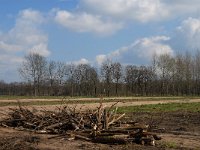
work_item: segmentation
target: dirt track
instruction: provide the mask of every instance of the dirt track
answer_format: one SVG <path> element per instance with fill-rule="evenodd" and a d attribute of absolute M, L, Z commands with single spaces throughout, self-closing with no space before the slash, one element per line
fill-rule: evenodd
<path fill-rule="evenodd" d="M 27 99 L 1 99 L 0 102 L 14 102 L 18 101 L 23 102 L 41 101 L 58 101 L 65 100 L 74 101 L 72 100 L 81 101 L 93 101 L 101 99 L 99 98 L 74 98 L 62 97 L 64 98 L 56 99 L 44 99 L 38 98 L 40 99 L 36 98 L 38 99 L 29 99 L 31 98 Z M 106 97 L 108 98 L 104 98 L 102 99 L 109 100 L 134 100 L 132 101 L 137 100 L 135 101 L 139 100 L 150 99 L 148 100 L 155 99 L 170 99 L 170 97 L 109 97 L 111 98 Z M 178 99 L 183 99 L 183 97 L 175 97 L 176 99 L 180 98 Z"/>
<path fill-rule="evenodd" d="M 178 100 L 142 100 L 140 101 L 139 99 L 131 102 L 128 101 L 120 102 L 116 105 L 119 107 L 126 106 L 137 106 L 142 105 L 159 104 L 176 103 L 189 103 L 200 102 L 200 99 L 192 99 L 182 100 L 184 99 Z M 99 105 L 99 103 L 88 103 L 84 104 L 67 104 L 70 106 L 76 106 L 78 110 L 80 107 L 82 110 L 93 109 L 97 108 Z M 54 108 L 61 106 L 59 105 L 48 105 L 38 106 L 34 105 L 33 107 L 39 109 L 44 109 L 49 110 L 56 109 Z M 16 106 L 3 106 L 5 107 L 0 107 L 0 112 L 3 112 L 8 111 L 8 108 L 14 107 Z M 116 101 L 114 102 L 107 102 L 103 104 L 106 106 L 110 106 L 117 102 Z M 15 102 L 18 100 L 1 100 L 1 102 L 8 102 L 13 101 L 11 102 Z M 29 102 L 34 100 L 32 99 L 30 100 L 20 100 L 20 102 Z M 49 99 L 48 101 L 56 101 L 55 99 Z M 86 99 L 76 99 L 80 101 L 84 100 Z M 47 101 L 48 100 L 44 99 L 42 100 L 45 101 Z M 38 101 L 39 100 L 34 99 L 36 100 L 34 101 Z M 40 102 L 42 99 L 39 99 Z M 29 107 L 31 107 L 30 105 Z"/>

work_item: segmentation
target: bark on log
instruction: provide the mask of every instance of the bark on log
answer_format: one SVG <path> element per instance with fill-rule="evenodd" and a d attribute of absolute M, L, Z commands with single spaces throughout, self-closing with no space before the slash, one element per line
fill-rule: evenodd
<path fill-rule="evenodd" d="M 94 137 L 93 142 L 94 142 L 106 144 L 114 144 L 115 143 L 120 144 L 124 144 L 134 139 L 123 138 L 125 137 L 120 137 L 114 136 L 116 137 L 112 136 L 99 136 L 95 138 Z"/>

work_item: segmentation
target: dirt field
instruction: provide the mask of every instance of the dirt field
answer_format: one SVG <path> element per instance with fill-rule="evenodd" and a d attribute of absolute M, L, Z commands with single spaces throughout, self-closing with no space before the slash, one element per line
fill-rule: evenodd
<path fill-rule="evenodd" d="M 111 145 L 94 143 L 78 140 L 73 141 L 69 141 L 63 137 L 61 138 L 47 139 L 54 135 L 44 135 L 38 134 L 22 131 L 17 131 L 11 128 L 4 128 L 0 127 L 0 150 L 28 149 L 33 150 L 37 149 L 46 150 L 69 150 L 67 149 L 80 150 L 84 149 L 87 150 L 97 150 L 95 149 L 104 150 L 112 150 L 116 149 L 123 150 L 135 149 L 140 150 L 159 150 L 161 149 L 166 150 L 170 149 L 187 150 L 192 149 L 196 150 L 200 150 L 200 112 L 192 112 L 183 111 L 179 112 L 175 112 L 155 113 L 130 113 L 123 119 L 127 120 L 138 121 L 142 121 L 148 124 L 156 125 L 159 130 L 153 131 L 162 137 L 162 140 L 158 142 L 155 147 L 151 146 L 144 146 L 135 144 L 117 145 Z M 164 100 L 160 101 L 139 101 L 133 102 L 119 103 L 118 106 L 129 106 L 149 104 L 167 103 L 171 103 L 171 100 Z M 196 102 L 200 102 L 199 98 L 192 100 L 173 100 L 173 102 L 182 102 L 187 103 Z M 58 106 L 48 106 L 37 106 L 38 109 L 47 109 L 51 110 Z M 99 104 L 94 103 L 90 104 L 86 104 L 85 109 L 90 108 L 96 108 Z M 0 112 L 5 114 L 8 110 L 8 107 L 0 107 Z M 114 103 L 106 103 L 107 106 Z M 78 104 L 78 107 L 82 106 Z"/>
<path fill-rule="evenodd" d="M 164 100 L 160 99 L 162 100 L 141 100 L 143 101 L 138 100 L 129 102 L 129 101 L 120 102 L 116 105 L 119 107 L 126 106 L 137 106 L 141 105 L 158 104 L 176 103 L 189 103 L 200 102 L 200 99 L 189 99 L 171 100 Z M 99 103 L 87 103 L 85 104 L 67 104 L 70 106 L 76 106 L 77 109 L 81 108 L 82 110 L 93 109 L 97 108 L 99 105 Z M 43 109 L 48 110 L 52 110 L 56 108 L 62 106 L 60 105 L 48 105 L 40 106 L 34 105 L 34 108 L 37 108 L 38 110 Z M 9 108 L 13 107 L 17 107 L 15 106 L 3 106 L 5 107 L 0 107 L 0 113 L 3 113 L 8 112 Z M 117 102 L 107 102 L 103 104 L 106 106 L 110 106 Z M 17 102 L 16 100 L 0 100 L 0 104 L 2 102 L 8 102 L 12 101 Z M 27 100 L 20 100 L 20 102 L 33 101 L 33 99 L 29 99 Z M 84 100 L 86 99 L 76 99 L 80 101 Z M 50 101 L 54 101 L 51 99 L 47 100 Z M 39 101 L 42 101 L 42 99 L 39 99 Z M 38 101 L 38 98 L 37 100 L 34 101 Z M 30 107 L 31 109 L 31 106 L 27 106 Z M 45 100 L 46 102 L 46 99 Z"/>
<path fill-rule="evenodd" d="M 186 150 L 192 149 L 196 150 L 200 149 L 200 116 L 199 112 L 195 113 L 185 112 L 170 112 L 165 114 L 161 113 L 133 113 L 128 115 L 125 119 L 129 120 L 138 121 L 144 121 L 144 119 L 147 124 L 153 121 L 161 120 L 157 125 L 160 130 L 156 131 L 163 139 L 157 143 L 155 147 L 151 146 L 144 146 L 135 144 L 117 145 L 112 145 L 93 143 L 83 141 L 79 140 L 73 141 L 69 141 L 62 137 L 63 138 L 47 139 L 54 135 L 44 135 L 27 132 L 21 131 L 17 131 L 13 129 L 9 128 L 0 128 L 0 149 L 4 150 L 9 149 L 30 149 L 53 150 L 64 150 L 68 149 L 81 150 L 83 149 L 88 150 L 97 150 L 95 149 L 104 150 L 110 150 L 114 149 L 125 150 L 134 149 L 143 150 L 176 149 Z"/>

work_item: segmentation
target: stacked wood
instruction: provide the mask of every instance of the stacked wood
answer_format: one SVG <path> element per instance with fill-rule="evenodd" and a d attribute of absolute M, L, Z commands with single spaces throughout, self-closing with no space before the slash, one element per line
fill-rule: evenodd
<path fill-rule="evenodd" d="M 104 143 L 122 143 L 133 142 L 141 144 L 155 145 L 155 140 L 159 140 L 162 139 L 154 133 L 148 131 L 148 125 L 141 124 L 136 122 L 124 122 L 120 121 L 126 114 L 117 114 L 117 107 L 115 107 L 117 103 L 114 104 L 110 107 L 105 107 L 101 102 L 99 106 L 96 110 L 81 111 L 81 109 L 76 109 L 76 107 L 63 106 L 58 108 L 54 111 L 49 111 L 45 110 L 39 111 L 35 109 L 31 111 L 31 110 L 26 108 L 19 105 L 19 107 L 14 109 L 10 107 L 10 112 L 5 119 L 0 121 L 0 125 L 6 127 L 13 127 L 19 130 L 33 131 L 34 132 L 44 134 L 58 134 L 50 138 L 66 137 L 68 140 L 79 139 L 89 141 Z"/>

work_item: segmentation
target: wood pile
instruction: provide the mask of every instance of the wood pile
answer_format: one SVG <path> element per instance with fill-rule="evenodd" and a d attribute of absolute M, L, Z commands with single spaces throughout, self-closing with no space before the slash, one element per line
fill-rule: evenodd
<path fill-rule="evenodd" d="M 32 131 L 37 133 L 46 134 L 57 134 L 50 137 L 51 138 L 58 138 L 63 137 L 69 140 L 79 139 L 89 141 L 101 143 L 119 143 L 119 144 L 132 142 L 145 145 L 155 145 L 155 140 L 159 140 L 162 139 L 154 133 L 148 131 L 148 126 L 137 122 L 126 122 L 120 121 L 126 114 L 117 114 L 117 110 L 116 103 L 109 107 L 105 107 L 101 102 L 99 106 L 96 110 L 91 110 L 83 111 L 75 107 L 63 106 L 58 108 L 54 111 L 40 110 L 40 111 L 35 109 L 31 110 L 27 108 L 20 105 L 18 108 L 10 108 L 10 113 L 8 113 L 6 118 L 5 118 L 0 121 L 0 125 L 4 127 L 13 127 L 19 130 L 28 131 Z"/>

